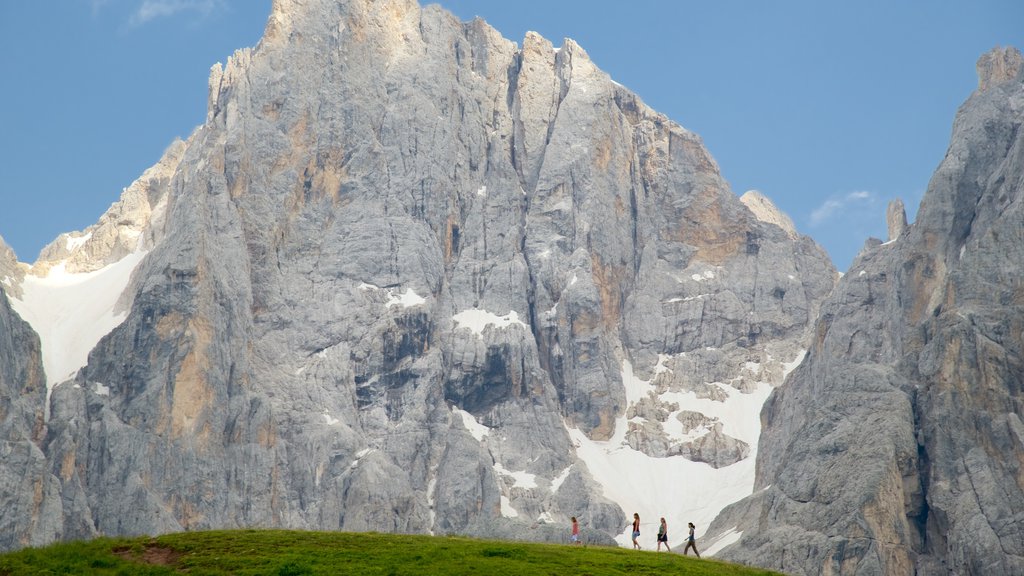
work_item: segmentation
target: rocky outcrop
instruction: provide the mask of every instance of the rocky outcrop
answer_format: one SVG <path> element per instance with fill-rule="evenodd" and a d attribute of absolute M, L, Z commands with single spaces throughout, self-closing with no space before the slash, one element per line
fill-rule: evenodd
<path fill-rule="evenodd" d="M 780 210 L 772 203 L 770 199 L 758 190 L 749 190 L 740 197 L 740 201 L 750 209 L 756 217 L 760 220 L 777 226 L 787 233 L 790 237 L 795 239 L 799 237 L 798 233 L 795 226 L 789 216 Z"/>
<path fill-rule="evenodd" d="M 978 92 L 984 92 L 991 88 L 1002 84 L 1020 81 L 1021 74 L 1024 69 L 1024 59 L 1018 49 L 1011 47 L 996 48 L 979 58 L 976 67 L 979 79 L 978 86 Z"/>
<path fill-rule="evenodd" d="M 5 291 L 0 289 L 0 463 L 0 492 L 3 496 L 3 512 L 0 516 L 0 548 L 7 549 L 46 544 L 61 536 L 61 513 L 60 484 L 50 473 L 51 465 L 42 449 L 45 431 L 46 384 L 42 366 L 39 338 L 34 331 L 11 310 Z M 0 242 L 0 251 L 7 247 Z"/>
<path fill-rule="evenodd" d="M 62 234 L 55 240 L 44 247 L 32 269 L 32 273 L 39 276 L 45 276 L 50 267 L 57 263 L 63 263 L 66 271 L 70 273 L 85 273 L 95 271 L 120 260 L 134 252 L 148 250 L 156 243 L 163 228 L 162 218 L 169 192 L 169 184 L 186 149 L 186 143 L 177 139 L 166 151 L 158 163 L 145 171 L 143 175 L 122 192 L 121 197 L 101 217 L 98 222 L 82 231 Z"/>
<path fill-rule="evenodd" d="M 891 201 L 887 207 L 886 217 L 888 234 L 888 241 L 895 241 L 904 231 L 908 224 L 905 208 L 903 201 L 897 198 Z"/>
<path fill-rule="evenodd" d="M 95 348 L 72 382 L 54 387 L 44 451 L 61 496 L 52 502 L 62 538 L 253 526 L 488 535 L 553 540 L 569 516 L 581 517 L 595 540 L 608 542 L 623 530 L 625 516 L 578 454 L 570 433 L 601 443 L 632 425 L 663 426 L 668 449 L 661 455 L 639 442 L 635 449 L 650 458 L 684 455 L 722 467 L 748 457 L 752 439 L 730 438 L 715 418 L 679 434 L 681 414 L 749 395 L 777 382 L 808 342 L 811 323 L 836 274 L 820 246 L 758 218 L 732 194 L 698 137 L 655 112 L 597 68 L 571 39 L 558 49 L 534 33 L 519 47 L 479 20 L 463 23 L 438 7 L 400 0 L 276 0 L 262 42 L 211 68 L 207 122 L 126 192 L 120 208 L 94 230 L 78 270 L 98 268 L 139 241 L 149 252 L 132 274 L 130 313 Z M 631 391 L 636 381 L 652 390 L 651 402 L 668 408 L 645 413 Z M 47 261 L 67 262 L 75 256 L 56 246 Z"/>
<path fill-rule="evenodd" d="M 1020 384 L 1024 379 L 1024 293 L 1021 288 L 1024 227 L 1024 85 L 1017 51 L 1000 50 L 980 59 L 981 87 L 958 111 L 948 152 L 931 181 L 914 222 L 893 242 L 863 251 L 824 306 L 807 359 L 765 404 L 754 495 L 721 513 L 706 540 L 742 533 L 738 541 L 725 549 L 724 557 L 797 574 L 885 574 L 889 575 L 1024 574 L 1024 480 L 1020 474 L 1024 455 Z"/>
<path fill-rule="evenodd" d="M 21 285 L 23 281 L 26 267 L 18 262 L 16 255 L 0 235 L 0 289 L 16 297 L 20 297 L 21 293 Z"/>

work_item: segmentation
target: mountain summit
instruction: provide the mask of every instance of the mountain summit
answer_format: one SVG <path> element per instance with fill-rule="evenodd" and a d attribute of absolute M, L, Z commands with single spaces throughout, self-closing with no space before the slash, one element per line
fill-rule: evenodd
<path fill-rule="evenodd" d="M 948 152 L 932 178 L 914 222 L 890 242 L 867 247 L 823 306 L 807 358 L 765 404 L 755 493 L 719 516 L 710 532 L 738 540 L 723 556 L 796 574 L 1024 574 L 1024 426 L 1021 422 L 1024 336 L 1024 201 L 1024 65 L 1017 49 L 997 49 L 979 59 L 979 88 L 958 111 Z"/>
<path fill-rule="evenodd" d="M 25 277 L 8 275 L 0 315 L 5 444 L 0 545 L 9 548 L 71 538 L 231 527 L 279 527 L 477 535 L 558 541 L 571 515 L 580 518 L 591 541 L 626 543 L 627 514 L 707 525 L 722 506 L 751 493 L 762 403 L 810 344 L 812 322 L 837 276 L 825 253 L 809 239 L 758 217 L 731 192 L 699 138 L 656 112 L 611 79 L 570 39 L 559 48 L 533 32 L 518 46 L 480 20 L 464 23 L 438 7 L 399 0 L 276 0 L 261 43 L 211 68 L 207 121 L 140 178 L 93 228 L 61 237 Z"/>

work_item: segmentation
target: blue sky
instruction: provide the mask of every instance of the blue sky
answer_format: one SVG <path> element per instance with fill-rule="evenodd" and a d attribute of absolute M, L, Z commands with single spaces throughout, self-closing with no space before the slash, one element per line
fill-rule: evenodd
<path fill-rule="evenodd" d="M 510 39 L 520 41 L 527 30 L 536 30 L 559 46 L 565 36 L 575 39 L 612 78 L 636 92 L 646 103 L 702 137 L 736 194 L 758 188 L 830 252 L 839 270 L 845 270 L 868 236 L 885 236 L 885 207 L 891 198 L 902 197 L 912 218 L 932 173 L 945 153 L 955 111 L 977 85 L 975 62 L 982 53 L 998 45 L 1024 47 L 1024 3 L 1019 0 L 856 0 L 703 1 L 443 0 L 439 3 L 465 20 L 479 15 Z M 271 0 L 0 0 L 0 112 L 0 234 L 24 261 L 33 261 L 39 250 L 61 232 L 83 229 L 95 221 L 131 182 L 156 161 L 174 137 L 185 137 L 204 120 L 209 67 L 261 38 Z"/>

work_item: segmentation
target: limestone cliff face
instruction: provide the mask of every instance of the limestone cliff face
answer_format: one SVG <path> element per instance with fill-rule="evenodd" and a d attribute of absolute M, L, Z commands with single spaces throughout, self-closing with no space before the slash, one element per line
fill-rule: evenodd
<path fill-rule="evenodd" d="M 3 495 L 4 512 L 0 517 L 0 550 L 48 543 L 60 536 L 60 484 L 49 474 L 50 464 L 41 448 L 45 434 L 44 418 L 46 402 L 46 385 L 42 364 L 39 339 L 28 324 L 21 320 L 10 307 L 6 293 L 0 290 L 0 463 L 0 491 Z M 0 259 L 10 252 L 0 239 Z"/>
<path fill-rule="evenodd" d="M 959 109 L 949 150 L 932 179 L 914 222 L 892 242 L 869 249 L 860 255 L 821 310 L 808 358 L 765 404 L 755 494 L 722 513 L 709 535 L 743 532 L 738 542 L 725 550 L 724 556 L 797 574 L 1024 574 L 1024 426 L 1020 420 L 1024 371 L 1024 267 L 1024 130 L 1024 75 L 1019 52 L 999 50 L 980 59 L 981 88 Z"/>
<path fill-rule="evenodd" d="M 0 289 L 18 298 L 21 294 L 21 285 L 24 279 L 26 266 L 18 262 L 17 258 L 13 251 L 0 236 Z"/>
<path fill-rule="evenodd" d="M 60 489 L 57 538 L 248 526 L 470 534 L 537 539 L 558 538 L 569 515 L 583 517 L 599 542 L 621 532 L 625 517 L 574 451 L 570 428 L 599 441 L 611 438 L 631 409 L 629 446 L 653 457 L 682 456 L 721 467 L 749 457 L 752 447 L 723 433 L 721 423 L 661 400 L 659 394 L 686 391 L 712 401 L 781 380 L 786 364 L 798 356 L 836 272 L 816 244 L 757 217 L 732 194 L 699 138 L 649 108 L 592 64 L 584 50 L 568 39 L 560 49 L 532 33 L 518 46 L 479 20 L 463 24 L 441 8 L 400 0 L 277 0 L 261 42 L 211 69 L 207 121 L 184 143 L 175 145 L 122 209 L 141 221 L 148 254 L 131 276 L 131 313 L 95 347 L 73 382 L 55 387 L 43 451 Z M 622 385 L 625 364 L 659 391 L 630 403 Z M 685 419 L 708 434 L 675 439 L 665 428 Z M 104 235 L 112 258 L 127 247 L 113 224 Z"/>

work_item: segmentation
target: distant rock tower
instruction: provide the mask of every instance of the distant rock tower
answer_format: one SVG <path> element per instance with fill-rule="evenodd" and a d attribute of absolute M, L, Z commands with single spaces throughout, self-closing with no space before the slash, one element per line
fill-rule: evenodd
<path fill-rule="evenodd" d="M 904 203 L 898 198 L 893 200 L 888 204 L 886 217 L 888 230 L 888 240 L 892 241 L 898 238 L 903 232 L 908 225 Z"/>
<path fill-rule="evenodd" d="M 1024 71 L 1024 60 L 1019 50 L 1013 47 L 1001 48 L 997 47 L 981 56 L 977 62 L 976 67 L 979 80 L 978 91 L 982 92 L 1000 84 L 1017 79 Z"/>

